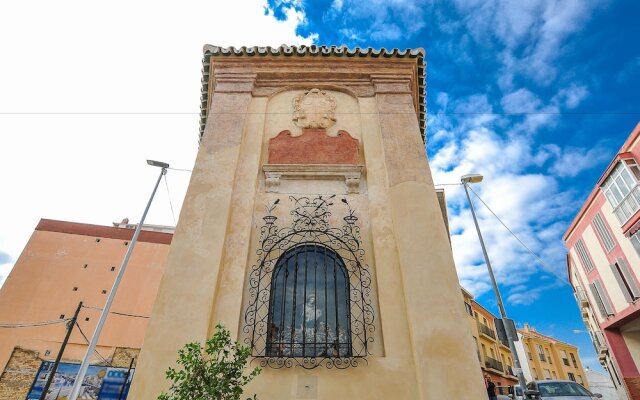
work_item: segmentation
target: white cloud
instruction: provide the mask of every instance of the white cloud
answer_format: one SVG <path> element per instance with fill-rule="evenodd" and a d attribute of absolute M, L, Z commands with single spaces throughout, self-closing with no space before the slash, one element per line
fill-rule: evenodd
<path fill-rule="evenodd" d="M 507 89 L 511 88 L 516 77 L 521 76 L 531 79 L 542 85 L 549 85 L 556 77 L 558 72 L 555 65 L 556 58 L 565 50 L 566 39 L 580 30 L 589 19 L 594 9 L 604 2 L 600 0 L 544 0 L 510 1 L 493 0 L 483 1 L 456 0 L 455 3 L 459 11 L 468 16 L 465 21 L 467 27 L 476 42 L 484 46 L 493 44 L 502 51 L 501 57 L 502 67 L 498 77 L 502 88 Z"/>
<path fill-rule="evenodd" d="M 610 159 L 611 158 L 611 154 L 601 146 L 596 146 L 590 149 L 582 148 L 568 147 L 564 149 L 550 168 L 550 172 L 561 177 L 574 177 L 586 170 L 593 168 L 600 163 Z"/>
<path fill-rule="evenodd" d="M 588 88 L 586 86 L 577 84 L 574 83 L 568 87 L 560 89 L 556 95 L 553 100 L 558 103 L 569 109 L 572 109 L 576 107 L 588 96 L 589 92 Z"/>
<path fill-rule="evenodd" d="M 44 1 L 5 2 L 0 5 L 0 37 L 12 39 L 0 41 L 3 61 L 0 65 L 0 133 L 0 168 L 3 185 L 0 212 L 0 248 L 16 260 L 40 218 L 48 218 L 107 225 L 126 216 L 135 221 L 139 218 L 158 171 L 145 165 L 146 158 L 163 160 L 178 168 L 192 168 L 197 147 L 202 46 L 206 43 L 224 46 L 310 44 L 314 36 L 301 37 L 295 29 L 306 21 L 304 13 L 289 6 L 282 21 L 265 12 L 266 0 L 249 0 L 225 2 L 197 1 L 176 5 L 161 2 L 116 0 L 107 4 L 77 0 L 59 3 Z M 148 223 L 173 225 L 166 189 L 161 186 L 147 219 Z M 186 172 L 170 171 L 167 177 L 175 211 L 179 212 L 189 177 Z M 6 114 L 31 112 L 52 114 Z"/>
<path fill-rule="evenodd" d="M 429 116 L 435 136 L 427 140 L 439 150 L 431 152 L 430 163 L 435 183 L 456 183 L 463 174 L 479 173 L 485 176 L 482 183 L 471 186 L 503 221 L 522 241 L 545 261 L 544 266 L 515 240 L 492 214 L 472 195 L 482 232 L 497 279 L 503 287 L 505 298 L 512 304 L 524 305 L 531 304 L 547 290 L 563 283 L 549 273 L 564 276 L 564 248 L 561 237 L 567 226 L 561 220 L 573 212 L 577 204 L 571 193 L 565 191 L 559 180 L 561 176 L 549 169 L 566 162 L 565 154 L 572 153 L 571 149 L 564 149 L 554 144 L 538 144 L 534 139 L 537 127 L 526 115 L 517 119 L 493 115 L 489 118 L 464 114 L 454 115 L 447 119 L 442 116 Z M 445 186 L 448 202 L 453 251 L 461 284 L 477 296 L 489 292 L 491 288 L 474 224 L 468 209 L 466 196 L 460 186 Z M 533 112 L 553 106 L 544 105 L 536 95 L 525 89 L 512 91 L 501 100 L 502 108 L 514 112 Z M 457 101 L 451 101 L 446 94 L 440 94 L 439 99 L 448 99 L 435 104 L 458 110 L 492 110 L 491 106 L 484 95 L 471 96 Z M 533 278 L 542 279 L 546 276 L 552 276 L 549 284 L 531 289 L 523 290 L 525 284 Z M 539 123 L 552 123 L 553 118 Z"/>

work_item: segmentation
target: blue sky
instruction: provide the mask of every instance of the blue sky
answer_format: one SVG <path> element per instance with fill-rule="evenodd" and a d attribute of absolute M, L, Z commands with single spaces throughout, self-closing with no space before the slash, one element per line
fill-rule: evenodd
<path fill-rule="evenodd" d="M 427 54 L 428 154 L 436 183 L 455 183 L 465 173 L 483 173 L 486 180 L 473 188 L 547 265 L 541 267 L 479 203 L 480 222 L 511 318 L 529 322 L 545 333 L 579 346 L 586 365 L 598 366 L 588 336 L 571 332 L 585 329 L 567 284 L 561 236 L 612 156 L 640 119 L 640 51 L 637 1 L 551 0 L 362 1 L 242 0 L 227 2 L 196 0 L 177 5 L 168 2 L 114 0 L 108 4 L 80 0 L 0 2 L 0 37 L 12 39 L 0 41 L 0 178 L 5 190 L 0 198 L 0 282 L 4 281 L 41 217 L 106 225 L 126 217 L 137 222 L 158 172 L 144 163 L 147 158 L 168 161 L 174 168 L 191 169 L 197 149 L 202 44 L 230 46 L 325 44 L 370 47 L 424 48 Z M 496 311 L 481 253 L 462 190 L 455 186 L 446 186 L 454 253 L 461 281 L 486 307 Z M 169 171 L 168 189 L 159 191 L 146 221 L 170 226 L 178 215 L 189 178 L 188 171 Z"/>
<path fill-rule="evenodd" d="M 374 0 L 290 1 L 270 0 L 268 12 L 281 19 L 292 8 L 306 16 L 296 32 L 319 44 L 394 48 L 421 47 L 426 50 L 428 119 L 427 150 L 436 183 L 456 183 L 462 174 L 477 172 L 486 176 L 483 183 L 473 187 L 516 234 L 546 262 L 538 263 L 478 202 L 481 224 L 509 315 L 519 322 L 529 322 L 540 331 L 579 346 L 585 366 L 598 367 L 588 336 L 573 330 L 585 330 L 566 279 L 564 246 L 560 238 L 611 158 L 640 119 L 640 41 L 640 31 L 636 19 L 640 12 L 640 3 L 633 1 L 553 0 L 517 1 L 485 0 L 434 1 Z M 454 253 L 462 284 L 473 292 L 481 303 L 498 313 L 463 191 L 457 186 L 444 186 L 448 197 Z"/>

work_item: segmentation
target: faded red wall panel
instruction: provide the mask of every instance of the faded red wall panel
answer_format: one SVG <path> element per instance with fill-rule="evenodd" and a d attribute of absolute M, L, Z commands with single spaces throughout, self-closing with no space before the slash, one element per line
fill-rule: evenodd
<path fill-rule="evenodd" d="M 286 130 L 281 132 L 269 141 L 268 160 L 268 164 L 359 164 L 359 159 L 358 151 L 359 145 L 359 141 L 351 136 L 348 132 L 341 130 L 335 138 L 327 135 L 325 129 L 305 129 L 302 135 L 295 137 L 292 136 L 290 131 Z"/>

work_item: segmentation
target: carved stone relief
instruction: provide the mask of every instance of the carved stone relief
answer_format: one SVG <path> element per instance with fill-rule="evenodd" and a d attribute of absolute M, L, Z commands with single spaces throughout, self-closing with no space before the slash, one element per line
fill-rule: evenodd
<path fill-rule="evenodd" d="M 293 120 L 297 126 L 306 129 L 325 129 L 334 125 L 336 121 L 336 100 L 324 91 L 316 88 L 308 91 L 294 98 L 294 109 Z"/>

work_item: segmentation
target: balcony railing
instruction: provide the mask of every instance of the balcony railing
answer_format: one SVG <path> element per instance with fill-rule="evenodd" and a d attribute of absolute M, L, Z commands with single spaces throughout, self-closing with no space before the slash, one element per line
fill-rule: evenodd
<path fill-rule="evenodd" d="M 499 361 L 493 358 L 489 357 L 485 357 L 485 367 L 488 368 L 502 372 L 504 371 L 503 364 Z"/>
<path fill-rule="evenodd" d="M 621 225 L 627 222 L 640 208 L 640 185 L 636 185 L 622 200 L 614 209 L 614 212 Z"/>
<path fill-rule="evenodd" d="M 481 334 L 484 334 L 488 336 L 493 339 L 496 339 L 496 335 L 494 331 L 488 326 L 482 323 L 478 322 L 478 329 Z"/>
<path fill-rule="evenodd" d="M 506 372 L 507 374 L 515 377 L 516 376 L 511 366 L 509 364 L 506 368 Z"/>
<path fill-rule="evenodd" d="M 600 331 L 596 331 L 594 335 L 592 336 L 594 340 L 593 339 L 595 349 L 598 354 L 604 354 L 606 353 L 608 349 L 606 343 L 603 333 Z"/>
<path fill-rule="evenodd" d="M 580 287 L 576 287 L 575 297 L 580 308 L 585 308 L 589 307 L 589 303 L 588 298 L 584 289 Z"/>

